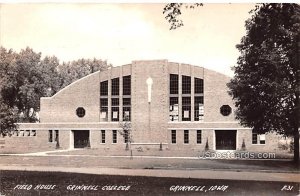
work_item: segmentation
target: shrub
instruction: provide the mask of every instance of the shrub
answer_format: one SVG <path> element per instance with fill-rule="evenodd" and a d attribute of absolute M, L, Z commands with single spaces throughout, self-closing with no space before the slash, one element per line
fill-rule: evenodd
<path fill-rule="evenodd" d="M 208 139 L 208 137 L 206 143 L 205 147 L 205 151 L 208 151 L 209 150 Z"/>

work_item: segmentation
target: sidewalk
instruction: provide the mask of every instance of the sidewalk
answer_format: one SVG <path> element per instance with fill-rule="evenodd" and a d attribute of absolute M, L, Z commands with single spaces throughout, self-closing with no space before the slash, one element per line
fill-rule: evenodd
<path fill-rule="evenodd" d="M 300 183 L 300 175 L 295 173 L 275 173 L 253 172 L 243 172 L 231 171 L 199 170 L 191 170 L 187 169 L 183 170 L 165 169 L 129 169 L 107 168 L 86 168 L 64 167 L 42 166 L 0 166 L 1 170 L 10 170 L 33 171 L 45 171 L 62 172 L 83 173 L 88 174 L 111 175 L 133 176 L 166 177 L 188 178 L 205 179 L 241 180 L 266 181 L 296 182 Z"/>

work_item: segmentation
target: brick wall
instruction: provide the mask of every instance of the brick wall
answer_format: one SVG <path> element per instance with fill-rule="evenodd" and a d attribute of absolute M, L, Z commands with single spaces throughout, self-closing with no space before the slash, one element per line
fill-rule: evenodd
<path fill-rule="evenodd" d="M 279 137 L 281 136 L 274 134 L 276 133 L 267 133 L 265 137 L 265 144 L 252 144 L 252 130 L 250 129 L 246 129 L 242 130 L 238 130 L 238 139 L 239 143 L 237 147 L 239 151 L 241 148 L 243 140 L 245 141 L 246 150 L 248 151 L 259 152 L 273 152 L 278 151 Z"/>
<path fill-rule="evenodd" d="M 1 150 L 5 151 L 8 150 L 11 152 L 21 152 L 33 151 L 37 149 L 46 151 L 55 149 L 55 143 L 49 143 L 48 140 L 48 132 L 43 130 L 36 132 L 36 136 L 20 136 L 22 135 L 16 136 L 6 137 L 4 138 L 5 142 L 4 148 Z"/>
<path fill-rule="evenodd" d="M 157 60 L 155 61 L 134 61 L 130 64 L 119 67 L 115 67 L 104 72 L 97 72 L 79 80 L 65 88 L 52 97 L 41 99 L 41 123 L 22 125 L 24 129 L 30 128 L 38 130 L 36 138 L 12 138 L 7 140 L 7 146 L 24 146 L 49 149 L 55 148 L 55 143 L 48 143 L 48 130 L 60 130 L 60 145 L 62 149 L 67 149 L 73 146 L 72 141 L 73 137 L 72 130 L 90 130 L 90 140 L 92 148 L 115 149 L 125 149 L 124 138 L 118 132 L 118 144 L 112 144 L 112 130 L 120 129 L 119 122 L 100 122 L 99 104 L 100 92 L 100 81 L 109 80 L 109 92 L 112 78 L 120 77 L 120 115 L 122 112 L 122 76 L 131 75 L 131 115 L 133 139 L 135 143 L 144 143 L 148 148 L 158 148 L 150 144 L 147 146 L 148 143 L 164 143 L 164 147 L 173 150 L 185 149 L 186 150 L 204 150 L 207 139 L 210 150 L 215 148 L 215 138 L 214 134 L 216 129 L 228 129 L 237 130 L 237 149 L 240 150 L 243 140 L 245 141 L 246 149 L 250 151 L 272 151 L 278 147 L 278 137 L 273 134 L 266 134 L 266 145 L 252 145 L 252 133 L 250 129 L 246 129 L 240 126 L 234 119 L 234 104 L 231 98 L 227 93 L 228 89 L 226 85 L 230 78 L 222 74 L 196 66 L 169 62 L 165 60 Z M 191 84 L 192 88 L 191 97 L 192 107 L 191 105 L 192 122 L 169 122 L 169 74 L 175 74 L 191 76 Z M 204 82 L 204 122 L 193 122 L 194 112 L 193 102 L 194 98 L 194 77 L 202 78 Z M 229 116 L 223 116 L 220 112 L 221 105 L 229 105 L 233 110 Z M 151 101 L 152 102 L 148 103 L 148 86 L 146 81 L 149 77 L 153 79 Z M 83 118 L 79 118 L 76 114 L 77 107 L 84 107 L 87 113 Z M 177 144 L 171 144 L 171 129 L 177 130 Z M 202 144 L 196 144 L 196 130 L 202 130 Z M 185 129 L 189 131 L 189 144 L 183 144 L 183 133 Z M 101 143 L 101 130 L 106 130 L 106 144 Z M 109 94 L 108 99 L 108 111 L 111 112 L 111 97 Z M 179 77 L 179 93 L 181 88 L 181 77 Z M 179 119 L 181 119 L 181 107 L 179 107 Z M 181 94 L 179 94 L 179 105 L 181 102 Z M 110 121 L 111 115 L 108 116 Z"/>
<path fill-rule="evenodd" d="M 41 98 L 40 117 L 40 122 L 49 122 L 53 123 L 58 122 L 99 122 L 99 95 L 100 91 L 99 86 L 99 72 L 96 72 L 77 81 L 71 84 L 63 89 L 53 96 L 49 98 Z M 86 114 L 83 118 L 79 118 L 76 114 L 76 110 L 78 107 L 82 107 L 86 110 Z"/>
<path fill-rule="evenodd" d="M 235 121 L 234 116 L 234 103 L 231 97 L 227 94 L 228 89 L 226 85 L 230 80 L 230 78 L 229 77 L 219 73 L 209 70 L 205 69 L 204 72 L 204 121 L 207 122 L 218 122 L 231 121 Z M 228 116 L 223 116 L 220 112 L 220 107 L 223 105 L 230 105 L 233 110 L 233 112 Z"/>
<path fill-rule="evenodd" d="M 166 61 L 137 61 L 132 63 L 132 124 L 134 136 L 134 142 L 166 142 L 166 130 L 168 118 L 168 108 L 169 110 L 168 101 L 168 69 Z M 146 81 L 150 76 L 153 80 L 152 89 L 151 101 L 152 102 L 148 103 L 148 86 Z"/>

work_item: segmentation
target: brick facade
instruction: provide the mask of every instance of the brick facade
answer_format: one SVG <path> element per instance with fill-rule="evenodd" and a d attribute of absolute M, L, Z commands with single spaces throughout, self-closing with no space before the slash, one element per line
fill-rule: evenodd
<path fill-rule="evenodd" d="M 241 127 L 234 117 L 234 104 L 232 98 L 227 94 L 228 89 L 226 85 L 230 79 L 229 77 L 219 73 L 201 67 L 184 64 L 169 62 L 166 60 L 155 60 L 153 61 L 134 61 L 130 64 L 112 68 L 103 72 L 97 72 L 87 76 L 69 85 L 53 96 L 48 98 L 41 98 L 40 123 L 28 124 L 20 124 L 19 130 L 36 130 L 36 136 L 24 137 L 17 136 L 7 139 L 6 143 L 6 147 L 11 147 L 19 145 L 27 148 L 54 149 L 57 142 L 48 142 L 48 130 L 59 130 L 59 138 L 60 148 L 67 149 L 74 148 L 74 131 L 78 130 L 89 130 L 89 139 L 91 148 L 106 149 L 124 149 L 125 145 L 123 137 L 117 132 L 117 144 L 112 143 L 112 130 L 119 130 L 121 126 L 119 122 L 112 122 L 111 112 L 111 79 L 116 78 L 120 78 L 119 111 L 119 117 L 120 121 L 123 119 L 123 107 L 122 76 L 131 75 L 131 117 L 133 140 L 133 145 L 156 149 L 161 142 L 164 149 L 175 150 L 204 150 L 207 141 L 211 150 L 216 150 L 216 138 L 215 134 L 217 130 L 236 130 L 236 150 L 241 150 L 243 141 L 247 151 L 275 151 L 278 147 L 279 136 L 272 134 L 266 134 L 265 144 L 252 144 L 252 132 L 250 128 Z M 169 74 L 175 74 L 179 76 L 178 117 L 180 122 L 171 122 L 169 118 Z M 182 121 L 182 75 L 191 76 L 191 121 Z M 204 120 L 195 122 L 194 99 L 194 77 L 203 79 L 204 87 L 203 91 L 204 103 Z M 101 122 L 100 117 L 100 82 L 108 80 L 108 122 Z M 233 110 L 229 116 L 223 116 L 220 112 L 221 105 L 229 105 Z M 149 77 L 153 82 L 151 88 L 151 103 L 148 99 L 148 86 L 146 82 Z M 85 110 L 85 116 L 81 118 L 76 115 L 76 109 L 82 106 Z M 171 143 L 171 131 L 176 129 L 176 144 Z M 188 144 L 184 144 L 184 130 L 188 130 Z M 105 143 L 101 143 L 101 130 L 105 130 Z M 197 130 L 201 130 L 201 143 L 197 143 Z"/>

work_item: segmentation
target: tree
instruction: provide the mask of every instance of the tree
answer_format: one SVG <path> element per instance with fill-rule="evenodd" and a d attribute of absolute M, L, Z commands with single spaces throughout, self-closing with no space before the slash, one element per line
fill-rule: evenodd
<path fill-rule="evenodd" d="M 58 67 L 59 72 L 61 80 L 60 89 L 85 76 L 100 70 L 101 71 L 106 70 L 113 65 L 107 63 L 107 61 L 103 61 L 100 59 L 93 58 L 95 59 L 81 59 L 74 61 L 65 62 Z"/>
<path fill-rule="evenodd" d="M 17 124 L 16 124 L 18 120 L 18 114 L 16 108 L 11 108 L 2 102 L 0 100 L 0 136 L 11 136 L 11 133 L 15 130 L 17 129 Z"/>
<path fill-rule="evenodd" d="M 4 89 L 6 92 L 8 94 L 3 96 L 6 97 L 15 97 L 17 93 L 13 90 L 10 91 L 5 89 L 9 88 L 13 88 L 11 87 L 16 83 L 12 83 L 16 80 L 14 80 L 14 76 L 16 75 L 16 68 L 15 70 L 16 64 L 16 56 L 19 55 L 12 50 L 8 50 L 8 52 L 5 48 L 1 47 L 0 48 L 0 88 L 1 92 L 0 96 L 1 100 L 1 104 L 4 104 L 2 93 Z M 7 99 L 6 103 L 7 105 L 12 106 L 14 101 L 12 98 L 9 102 Z"/>
<path fill-rule="evenodd" d="M 50 86 L 48 79 L 52 77 L 49 73 L 49 65 L 44 65 L 41 61 L 41 53 L 37 53 L 28 47 L 24 50 L 21 50 L 20 53 L 9 52 L 13 50 L 11 50 L 7 53 L 6 58 L 1 58 L 0 67 L 2 74 L 5 79 L 0 88 L 2 97 L 1 101 L 9 107 L 12 108 L 16 107 L 20 116 L 19 120 L 22 122 L 37 122 L 36 115 L 35 115 L 39 108 L 40 98 L 41 97 L 46 95 L 49 84 Z M 5 56 L 6 50 L 2 48 L 1 51 L 2 55 L 0 56 Z M 46 77 L 47 74 L 50 77 Z"/>
<path fill-rule="evenodd" d="M 123 137 L 126 144 L 126 146 L 125 150 L 129 150 L 130 148 L 131 153 L 131 157 L 132 155 L 131 143 L 133 142 L 131 131 L 132 132 L 131 126 L 131 122 L 129 118 L 129 116 L 125 115 L 124 120 L 121 122 L 120 123 L 121 130 L 118 130 L 118 131 Z"/>
<path fill-rule="evenodd" d="M 30 48 L 23 49 L 18 53 L 14 52 L 12 49 L 8 50 L 0 46 L 0 119 L 1 125 L 0 134 L 5 135 L 9 135 L 10 131 L 16 128 L 14 123 L 19 122 L 34 122 L 38 121 L 37 114 L 39 110 L 40 102 L 40 97 L 48 97 L 53 95 L 65 86 L 82 77 L 99 70 L 104 70 L 111 66 L 105 61 L 95 59 L 82 59 L 66 63 L 60 64 L 58 59 L 54 56 L 47 56 L 42 59 L 41 57 L 41 53 L 37 53 Z"/>
<path fill-rule="evenodd" d="M 53 95 L 58 92 L 61 88 L 61 80 L 58 68 L 59 68 L 59 60 L 57 57 L 53 56 L 46 56 L 40 63 L 40 71 L 41 77 L 43 80 L 43 96 L 49 97 Z"/>
<path fill-rule="evenodd" d="M 187 9 L 193 9 L 196 7 L 203 6 L 203 4 L 201 3 L 188 4 L 178 3 L 170 3 L 166 5 L 163 10 L 163 14 L 167 15 L 165 17 L 165 18 L 170 24 L 171 25 L 170 30 L 176 29 L 184 25 L 182 20 L 180 18 L 179 20 L 181 13 L 182 15 L 182 8 L 184 7 Z"/>
<path fill-rule="evenodd" d="M 0 136 L 12 135 L 11 134 L 11 133 L 16 127 L 16 123 L 18 118 L 17 111 L 12 107 L 4 103 L 1 94 L 0 95 Z M 16 53 L 11 50 L 7 51 L 4 47 L 0 47 L 0 90 L 2 89 L 5 83 L 9 80 L 8 73 L 12 72 L 14 71 L 10 69 L 13 63 L 14 63 L 13 59 L 15 58 Z"/>
<path fill-rule="evenodd" d="M 252 17 L 246 21 L 246 35 L 242 38 L 241 43 L 236 46 L 241 54 L 234 69 L 235 76 L 228 85 L 229 89 L 229 93 L 233 98 L 237 107 L 236 118 L 245 126 L 252 127 L 254 132 L 261 133 L 274 132 L 288 136 L 293 136 L 294 140 L 294 161 L 299 163 L 299 129 L 300 107 L 299 103 L 300 87 L 300 72 L 299 68 L 300 64 L 299 58 L 300 50 L 300 6 L 297 4 L 259 4 L 252 12 Z"/>

